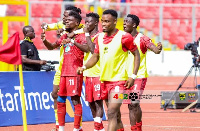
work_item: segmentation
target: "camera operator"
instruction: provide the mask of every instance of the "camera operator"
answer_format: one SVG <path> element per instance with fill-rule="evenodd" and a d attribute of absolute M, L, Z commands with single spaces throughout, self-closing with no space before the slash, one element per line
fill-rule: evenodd
<path fill-rule="evenodd" d="M 34 44 L 33 43 L 32 39 L 36 38 L 35 37 L 35 33 L 34 30 L 32 26 L 24 26 L 23 28 L 24 40 L 21 42 L 20 43 L 21 52 L 23 67 L 23 71 L 40 71 L 41 69 L 41 65 L 44 65 L 48 62 L 45 60 L 40 60 L 38 53 L 38 51 Z"/>

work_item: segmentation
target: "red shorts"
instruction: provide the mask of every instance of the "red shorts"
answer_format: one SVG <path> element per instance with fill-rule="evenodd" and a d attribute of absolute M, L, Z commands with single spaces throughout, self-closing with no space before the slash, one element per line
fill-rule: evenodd
<path fill-rule="evenodd" d="M 130 86 L 130 90 L 137 91 L 141 92 L 140 93 L 140 95 L 142 95 L 145 87 L 146 86 L 147 78 L 137 78 L 136 80 L 135 78 L 134 84 L 131 88 Z"/>
<path fill-rule="evenodd" d="M 124 105 L 125 104 L 129 104 L 135 102 L 140 102 L 140 98 L 143 93 L 145 86 L 146 86 L 147 78 L 137 78 L 136 80 L 135 78 L 134 85 L 133 86 L 128 89 L 130 90 L 126 90 L 126 92 L 124 93 L 128 94 L 129 98 L 130 93 L 136 93 L 137 95 L 137 99 L 136 96 L 134 101 L 133 101 L 129 99 L 125 100 L 123 100 Z"/>
<path fill-rule="evenodd" d="M 99 77 L 86 77 L 85 85 L 86 93 L 86 97 L 85 95 L 86 101 L 91 102 L 98 100 L 101 100 L 101 89 L 100 85 L 101 83 L 99 79 Z"/>
<path fill-rule="evenodd" d="M 60 81 L 59 90 L 58 95 L 61 96 L 74 96 L 76 95 L 81 96 L 82 86 L 83 80 L 83 76 L 81 75 L 77 76 L 61 76 Z"/>
<path fill-rule="evenodd" d="M 111 91 L 114 92 L 118 93 L 121 92 L 123 93 L 124 90 L 126 90 L 126 87 L 124 86 L 126 81 L 116 81 L 114 82 L 104 81 L 104 83 L 101 83 L 102 92 L 101 93 L 102 100 L 108 99 L 108 96 Z"/>

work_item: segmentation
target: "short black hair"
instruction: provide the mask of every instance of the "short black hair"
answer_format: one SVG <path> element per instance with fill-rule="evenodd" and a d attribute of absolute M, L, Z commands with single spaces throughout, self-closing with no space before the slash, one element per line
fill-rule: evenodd
<path fill-rule="evenodd" d="M 108 9 L 104 11 L 103 14 L 103 15 L 108 14 L 109 14 L 116 18 L 118 17 L 118 15 L 116 11 L 112 9 Z"/>
<path fill-rule="evenodd" d="M 32 28 L 34 28 L 32 26 L 28 25 L 26 26 L 24 26 L 23 29 L 23 34 L 26 35 L 27 31 L 27 29 Z"/>
<path fill-rule="evenodd" d="M 81 9 L 71 5 L 67 5 L 69 6 L 66 6 L 65 10 L 69 10 L 77 12 L 79 14 L 81 14 Z"/>
<path fill-rule="evenodd" d="M 77 19 L 79 23 L 81 22 L 82 18 L 80 15 L 79 13 L 78 15 L 78 13 L 74 11 L 70 11 L 69 14 L 69 16 L 72 16 Z"/>
<path fill-rule="evenodd" d="M 92 17 L 96 19 L 97 21 L 98 22 L 99 22 L 99 18 L 100 18 L 98 14 L 96 13 L 92 13 L 94 12 L 86 14 L 86 17 Z"/>
<path fill-rule="evenodd" d="M 137 24 L 135 25 L 138 26 L 140 22 L 140 20 L 138 16 L 131 14 L 129 14 L 126 16 L 132 18 L 132 21 Z"/>

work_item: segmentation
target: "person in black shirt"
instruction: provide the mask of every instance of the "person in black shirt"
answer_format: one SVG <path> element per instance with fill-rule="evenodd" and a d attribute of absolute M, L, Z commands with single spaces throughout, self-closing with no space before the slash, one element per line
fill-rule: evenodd
<path fill-rule="evenodd" d="M 33 26 L 24 26 L 23 29 L 24 39 L 20 44 L 21 52 L 23 67 L 23 71 L 40 71 L 41 67 L 41 65 L 45 65 L 46 64 L 46 60 L 40 60 L 38 53 L 38 51 L 34 44 L 33 45 L 32 39 L 36 38 L 35 37 L 35 33 L 33 28 L 31 27 Z"/>

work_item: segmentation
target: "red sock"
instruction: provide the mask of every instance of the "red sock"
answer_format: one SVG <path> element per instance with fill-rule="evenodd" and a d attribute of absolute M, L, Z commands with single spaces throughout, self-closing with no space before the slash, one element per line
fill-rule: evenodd
<path fill-rule="evenodd" d="M 94 129 L 96 130 L 100 130 L 101 123 L 95 122 L 94 123 Z"/>
<path fill-rule="evenodd" d="M 66 109 L 66 103 L 57 102 L 57 108 L 58 108 L 57 112 L 58 116 L 58 120 L 59 126 L 64 126 L 65 125 L 65 121 Z"/>
<path fill-rule="evenodd" d="M 100 124 L 100 129 L 99 130 L 105 129 L 104 128 L 102 121 Z"/>
<path fill-rule="evenodd" d="M 142 121 L 138 123 L 136 121 L 137 131 L 142 131 Z"/>
<path fill-rule="evenodd" d="M 135 125 L 131 126 L 131 131 L 137 131 L 137 127 L 138 126 Z"/>
<path fill-rule="evenodd" d="M 120 128 L 122 129 L 118 129 L 117 131 L 124 131 L 124 128 Z"/>
<path fill-rule="evenodd" d="M 81 120 L 82 116 L 82 105 L 80 104 L 78 104 L 74 106 L 75 110 L 74 115 L 74 128 L 79 129 L 80 127 Z"/>

